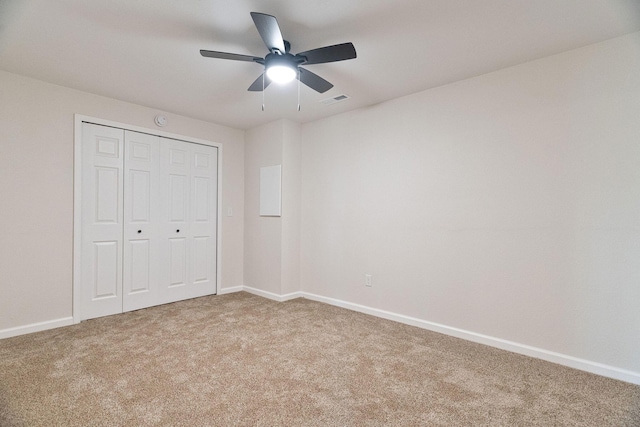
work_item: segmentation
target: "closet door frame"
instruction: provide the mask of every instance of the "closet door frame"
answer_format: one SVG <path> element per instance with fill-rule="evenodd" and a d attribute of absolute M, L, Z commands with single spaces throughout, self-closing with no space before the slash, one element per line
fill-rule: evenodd
<path fill-rule="evenodd" d="M 82 282 L 82 190 L 82 123 L 89 123 L 158 136 L 217 148 L 217 204 L 216 261 L 216 294 L 220 289 L 221 285 L 222 213 L 222 161 L 223 155 L 222 144 L 206 140 L 165 132 L 155 129 L 141 127 L 79 114 L 74 114 L 74 210 L 73 227 L 74 231 L 73 244 L 73 322 L 78 323 L 82 320 L 80 311 Z"/>

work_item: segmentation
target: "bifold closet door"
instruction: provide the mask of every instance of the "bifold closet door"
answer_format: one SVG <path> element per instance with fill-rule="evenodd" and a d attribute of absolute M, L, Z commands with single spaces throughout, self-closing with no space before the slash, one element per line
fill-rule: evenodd
<path fill-rule="evenodd" d="M 217 256 L 217 148 L 160 137 L 161 156 L 161 187 L 165 191 L 163 204 L 164 214 L 167 220 L 163 228 L 163 241 L 162 250 L 167 256 L 166 262 L 162 264 L 161 283 L 161 301 L 169 302 L 216 293 Z"/>
<path fill-rule="evenodd" d="M 82 206 L 82 280 L 80 318 L 87 319 L 129 311 L 151 306 L 159 303 L 159 265 L 163 260 L 160 242 L 160 232 L 163 219 L 160 214 L 159 137 L 103 126 L 84 123 L 83 127 Z"/>
<path fill-rule="evenodd" d="M 131 311 L 159 304 L 159 266 L 163 261 L 160 239 L 163 218 L 161 214 L 160 159 L 160 137 L 129 131 L 125 131 L 124 180 L 124 196 L 123 299 L 123 311 Z"/>
<path fill-rule="evenodd" d="M 104 126 L 84 123 L 82 129 L 82 179 L 81 183 L 82 213 L 81 283 L 79 313 L 82 320 L 139 309 L 159 304 L 216 293 L 217 264 L 217 148 Z"/>
<path fill-rule="evenodd" d="M 82 204 L 81 277 L 80 302 L 80 318 L 85 319 L 103 316 L 122 312 L 123 212 L 122 208 L 123 194 L 123 168 L 124 130 L 84 123 L 82 129 L 82 182 L 81 186 Z"/>

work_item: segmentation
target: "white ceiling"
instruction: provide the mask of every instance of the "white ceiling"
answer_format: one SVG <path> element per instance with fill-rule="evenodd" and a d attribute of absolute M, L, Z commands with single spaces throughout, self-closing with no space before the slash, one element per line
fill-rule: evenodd
<path fill-rule="evenodd" d="M 640 30 L 640 0 L 233 0 L 0 0 L 0 69 L 68 87 L 237 128 L 246 129 L 280 118 L 306 122 L 496 70 Z M 336 87 L 321 95 L 304 86 L 300 87 L 301 111 L 297 111 L 297 84 L 269 87 L 265 93 L 266 112 L 261 112 L 262 94 L 245 90 L 262 72 L 261 66 L 254 63 L 204 58 L 198 53 L 200 49 L 264 56 L 267 52 L 249 14 L 252 10 L 277 16 L 284 38 L 292 43 L 292 53 L 344 42 L 354 42 L 358 56 L 355 60 L 307 66 L 311 70 L 333 83 Z M 318 101 L 344 93 L 352 98 L 339 104 L 325 105 Z"/>

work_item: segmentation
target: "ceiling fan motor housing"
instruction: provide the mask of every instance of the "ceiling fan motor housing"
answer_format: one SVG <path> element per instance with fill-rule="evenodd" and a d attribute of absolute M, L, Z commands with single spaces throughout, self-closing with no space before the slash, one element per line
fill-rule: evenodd
<path fill-rule="evenodd" d="M 269 68 L 273 66 L 287 66 L 295 69 L 299 65 L 303 62 L 300 59 L 289 53 L 283 54 L 278 54 L 270 53 L 264 58 L 265 64 L 265 68 Z"/>

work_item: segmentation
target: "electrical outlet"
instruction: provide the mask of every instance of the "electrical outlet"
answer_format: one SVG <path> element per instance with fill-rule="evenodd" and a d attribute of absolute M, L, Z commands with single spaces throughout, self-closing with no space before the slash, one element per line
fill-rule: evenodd
<path fill-rule="evenodd" d="M 365 286 L 368 287 L 372 287 L 372 275 L 368 274 L 365 274 Z"/>

